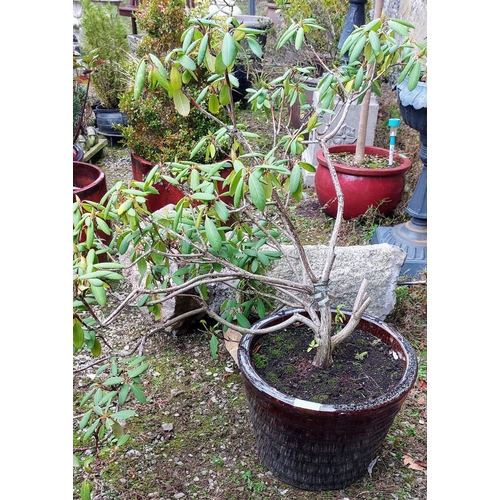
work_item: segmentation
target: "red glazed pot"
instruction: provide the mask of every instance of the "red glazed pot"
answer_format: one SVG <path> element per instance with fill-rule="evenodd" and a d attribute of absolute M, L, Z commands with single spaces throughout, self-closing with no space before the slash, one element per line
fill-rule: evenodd
<path fill-rule="evenodd" d="M 254 369 L 251 358 L 255 344 L 260 336 L 250 334 L 243 336 L 238 349 L 238 359 L 256 440 L 259 459 L 276 477 L 288 484 L 306 490 L 333 490 L 345 488 L 367 472 L 368 467 L 375 457 L 393 422 L 416 380 L 418 363 L 416 354 L 408 340 L 388 324 L 368 315 L 364 315 L 357 328 L 370 333 L 392 348 L 405 364 L 404 374 L 393 389 L 377 398 L 359 403 L 337 405 L 316 403 L 302 400 L 280 392 L 262 379 Z M 306 314 L 299 310 L 288 310 L 273 314 L 254 324 L 251 329 L 265 328 L 277 325 L 287 319 L 295 312 Z M 347 319 L 351 315 L 346 311 Z"/>
<path fill-rule="evenodd" d="M 82 200 L 100 202 L 107 190 L 105 175 L 104 171 L 99 167 L 90 163 L 77 161 L 73 161 L 73 202 L 76 201 L 76 195 Z"/>
<path fill-rule="evenodd" d="M 93 164 L 79 161 L 73 161 L 73 202 L 76 202 L 76 195 L 83 201 L 91 201 L 99 203 L 103 197 L 107 192 L 106 180 L 104 171 L 99 167 Z M 106 234 L 100 230 L 96 230 L 96 232 L 105 244 L 109 245 L 112 239 L 111 235 Z M 99 253 L 99 261 L 103 262 L 107 260 L 107 254 Z M 85 231 L 81 236 L 81 241 L 85 241 Z"/>
<path fill-rule="evenodd" d="M 162 181 L 153 185 L 158 190 L 159 194 L 153 194 L 147 196 L 146 205 L 150 212 L 154 212 L 169 204 L 177 204 L 178 201 L 184 197 L 184 192 L 177 187 Z M 154 166 L 154 164 L 144 159 L 131 151 L 132 173 L 134 179 L 138 181 L 144 181 L 151 170 Z"/>
<path fill-rule="evenodd" d="M 405 184 L 405 174 L 411 165 L 411 160 L 395 153 L 394 160 L 402 163 L 398 166 L 393 168 L 377 169 L 361 168 L 345 165 L 334 161 L 334 166 L 339 178 L 340 185 L 344 194 L 344 208 L 343 219 L 350 219 L 363 215 L 371 206 L 378 207 L 380 214 L 387 215 L 394 211 L 401 200 Z M 319 164 L 315 176 L 315 187 L 319 202 L 327 215 L 335 217 L 337 213 L 338 205 L 337 197 L 331 176 L 322 150 L 319 150 L 316 155 Z M 356 144 L 350 145 L 341 145 L 329 146 L 330 153 L 355 153 Z M 365 153 L 372 155 L 389 156 L 389 150 L 371 146 L 366 146 Z"/>
<path fill-rule="evenodd" d="M 175 205 L 181 199 L 185 196 L 185 192 L 173 185 L 169 184 L 165 181 L 157 183 L 153 186 L 159 191 L 159 195 L 153 194 L 148 196 L 146 203 L 147 208 L 150 212 L 154 212 L 169 204 Z M 132 152 L 131 154 L 133 179 L 143 181 L 155 165 Z M 225 196 L 220 198 L 228 204 L 232 204 L 234 198 L 229 196 Z M 226 168 L 220 171 L 221 176 L 225 178 L 230 172 L 232 168 Z M 223 192 L 222 182 L 218 182 L 218 192 Z"/>

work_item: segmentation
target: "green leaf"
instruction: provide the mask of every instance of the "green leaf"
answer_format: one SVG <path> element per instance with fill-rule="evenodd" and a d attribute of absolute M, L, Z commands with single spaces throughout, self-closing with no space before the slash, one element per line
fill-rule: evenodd
<path fill-rule="evenodd" d="M 129 370 L 127 373 L 130 378 L 132 378 L 136 377 L 140 375 L 148 369 L 149 367 L 148 363 L 144 363 L 139 366 L 133 369 L 134 370 Z"/>
<path fill-rule="evenodd" d="M 244 328 L 250 328 L 251 326 L 251 324 L 247 318 L 242 313 L 238 312 L 236 313 L 236 317 L 238 324 Z"/>
<path fill-rule="evenodd" d="M 221 249 L 222 245 L 222 240 L 219 232 L 214 222 L 208 217 L 207 217 L 205 221 L 205 229 L 208 241 L 212 247 L 217 251 Z"/>
<path fill-rule="evenodd" d="M 122 377 L 118 377 L 111 377 L 105 381 L 104 381 L 103 385 L 105 386 L 109 386 L 119 384 L 124 382 L 126 380 Z"/>
<path fill-rule="evenodd" d="M 296 192 L 300 185 L 301 179 L 302 168 L 301 168 L 300 164 L 295 164 L 292 170 L 290 177 L 289 189 L 291 193 L 292 193 Z"/>
<path fill-rule="evenodd" d="M 117 422 L 113 422 L 112 427 L 112 432 L 114 437 L 118 439 L 124 434 L 124 430 L 122 426 Z"/>
<path fill-rule="evenodd" d="M 191 196 L 193 199 L 201 201 L 210 201 L 215 199 L 216 197 L 215 195 L 210 193 L 199 192 L 197 193 L 193 193 Z"/>
<path fill-rule="evenodd" d="M 219 342 L 218 338 L 214 335 L 213 334 L 210 340 L 210 351 L 213 358 L 217 360 L 218 358 L 218 346 Z"/>
<path fill-rule="evenodd" d="M 101 345 L 98 339 L 96 338 L 93 345 L 91 349 L 91 352 L 94 357 L 98 357 L 100 355 L 101 351 Z"/>
<path fill-rule="evenodd" d="M 84 479 L 81 486 L 80 492 L 80 496 L 81 500 L 90 500 L 91 488 L 91 484 L 88 479 Z"/>
<path fill-rule="evenodd" d="M 377 54 L 380 50 L 380 41 L 377 35 L 374 31 L 370 31 L 369 34 L 369 41 L 374 53 Z"/>
<path fill-rule="evenodd" d="M 222 58 L 222 52 L 219 52 L 216 57 L 215 60 L 215 68 L 214 66 L 215 73 L 220 74 L 224 74 L 227 68 Z"/>
<path fill-rule="evenodd" d="M 299 27 L 299 28 L 296 35 L 295 42 L 295 48 L 296 50 L 300 50 L 304 40 L 305 32 L 303 27 Z"/>
<path fill-rule="evenodd" d="M 217 215 L 221 220 L 225 222 L 229 219 L 229 211 L 226 204 L 219 200 L 215 203 L 215 210 Z"/>
<path fill-rule="evenodd" d="M 208 34 L 205 34 L 202 39 L 200 43 L 200 45 L 197 57 L 197 65 L 201 65 L 205 56 L 207 50 L 209 39 Z"/>
<path fill-rule="evenodd" d="M 115 262 L 105 262 L 101 263 L 97 263 L 93 266 L 97 269 L 123 269 L 125 266 L 122 264 Z"/>
<path fill-rule="evenodd" d="M 230 67 L 234 63 L 236 56 L 236 44 L 231 33 L 230 32 L 226 32 L 223 39 L 222 46 L 222 60 L 226 67 Z"/>
<path fill-rule="evenodd" d="M 105 405 L 118 394 L 118 391 L 111 391 L 106 394 L 103 397 L 100 402 L 100 405 Z"/>
<path fill-rule="evenodd" d="M 136 415 L 135 411 L 131 410 L 122 410 L 117 412 L 111 417 L 116 420 L 125 420 Z"/>
<path fill-rule="evenodd" d="M 140 387 L 136 385 L 132 385 L 131 388 L 132 392 L 136 398 L 141 404 L 145 404 L 147 401 L 146 397 L 144 393 Z"/>
<path fill-rule="evenodd" d="M 137 266 L 139 273 L 143 276 L 147 270 L 147 263 L 145 259 L 143 258 L 142 258 L 137 262 Z"/>
<path fill-rule="evenodd" d="M 188 116 L 190 111 L 190 103 L 188 99 L 181 90 L 174 90 L 173 95 L 174 104 L 177 111 L 181 116 Z"/>
<path fill-rule="evenodd" d="M 210 113 L 215 114 L 217 114 L 219 110 L 220 104 L 219 105 L 219 100 L 216 94 L 211 94 L 209 98 L 208 108 L 209 108 Z"/>
<path fill-rule="evenodd" d="M 123 405 L 125 402 L 127 398 L 130 391 L 130 387 L 128 384 L 124 384 L 121 388 L 119 394 L 119 400 L 118 398 L 119 405 Z"/>
<path fill-rule="evenodd" d="M 106 292 L 103 286 L 98 286 L 91 284 L 90 287 L 93 295 L 97 302 L 100 306 L 104 306 L 106 303 L 107 298 L 106 296 Z"/>
<path fill-rule="evenodd" d="M 363 51 L 366 40 L 364 33 L 363 35 L 359 37 L 359 38 L 353 46 L 349 54 L 349 64 L 351 64 L 355 61 L 356 61 Z"/>
<path fill-rule="evenodd" d="M 254 170 L 251 174 L 248 181 L 249 189 L 251 198 L 253 203 L 259 210 L 264 211 L 266 203 L 266 199 L 263 187 L 260 181 L 260 177 L 261 175 L 260 171 Z"/>
<path fill-rule="evenodd" d="M 86 432 L 83 437 L 83 441 L 87 441 L 93 434 L 98 425 L 99 425 L 100 421 L 98 418 L 97 420 L 93 422 L 93 423 Z"/>
<path fill-rule="evenodd" d="M 363 66 L 360 66 L 357 72 L 354 83 L 354 90 L 357 91 L 359 90 L 363 81 L 364 75 L 364 70 Z"/>
<path fill-rule="evenodd" d="M 229 104 L 230 100 L 230 90 L 229 85 L 225 84 L 224 84 L 221 89 L 219 95 L 219 100 L 220 104 L 224 106 Z"/>
<path fill-rule="evenodd" d="M 125 444 L 125 443 L 129 441 L 130 437 L 130 435 L 128 434 L 124 434 L 119 438 L 117 442 L 117 446 L 121 446 Z"/>
<path fill-rule="evenodd" d="M 248 37 L 246 41 L 247 41 L 249 47 L 253 54 L 260 58 L 262 57 L 263 51 L 262 53 L 262 48 L 258 41 L 251 37 Z"/>
<path fill-rule="evenodd" d="M 88 391 L 82 399 L 81 404 L 80 402 L 80 407 L 84 405 L 92 396 L 96 389 L 95 386 Z"/>
<path fill-rule="evenodd" d="M 150 53 L 149 56 L 151 60 L 154 64 L 156 67 L 158 74 L 161 78 L 165 80 L 168 79 L 168 76 L 165 68 L 160 60 L 154 54 Z"/>
<path fill-rule="evenodd" d="M 260 319 L 264 318 L 266 314 L 266 310 L 264 302 L 263 303 L 262 299 L 258 298 L 257 301 L 257 312 Z"/>
<path fill-rule="evenodd" d="M 407 84 L 408 88 L 409 91 L 413 91 L 416 88 L 420 78 L 421 74 L 421 65 L 419 61 L 416 61 L 411 70 L 408 76 L 408 80 Z"/>
<path fill-rule="evenodd" d="M 124 278 L 121 274 L 106 270 L 96 270 L 98 271 L 93 271 L 85 274 L 80 277 L 81 279 L 100 278 L 105 278 L 115 280 L 120 280 Z"/>
<path fill-rule="evenodd" d="M 308 163 L 304 162 L 299 162 L 299 164 L 302 168 L 308 172 L 316 173 L 316 168 L 312 165 Z"/>
<path fill-rule="evenodd" d="M 142 59 L 138 66 L 135 78 L 134 85 L 134 99 L 136 100 L 140 97 L 144 84 L 146 76 L 146 63 L 144 59 Z"/>
<path fill-rule="evenodd" d="M 79 424 L 79 428 L 82 429 L 86 427 L 89 421 L 93 411 L 92 408 L 85 413 L 81 419 Z"/>
<path fill-rule="evenodd" d="M 74 318 L 73 323 L 73 345 L 74 345 L 76 349 L 80 349 L 83 345 L 84 341 L 84 331 L 82 327 L 81 322 L 76 318 Z"/>
<path fill-rule="evenodd" d="M 404 37 L 405 37 L 409 36 L 408 27 L 400 23 L 398 20 L 392 19 L 393 20 L 388 20 L 388 24 L 390 28 L 396 32 L 398 34 Z"/>
<path fill-rule="evenodd" d="M 180 55 L 178 59 L 177 60 L 185 69 L 191 71 L 195 71 L 196 69 L 196 64 L 191 58 L 186 55 Z"/>

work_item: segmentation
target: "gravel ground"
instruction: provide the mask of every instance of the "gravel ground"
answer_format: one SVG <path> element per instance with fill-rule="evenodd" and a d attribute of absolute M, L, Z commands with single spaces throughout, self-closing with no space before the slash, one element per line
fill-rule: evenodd
<path fill-rule="evenodd" d="M 129 149 L 120 145 L 114 145 L 113 147 L 109 146 L 105 147 L 104 153 L 100 159 L 96 161 L 96 164 L 100 166 L 104 171 L 106 175 L 106 183 L 109 190 L 118 180 L 127 180 L 132 179 L 132 172 L 131 159 Z"/>

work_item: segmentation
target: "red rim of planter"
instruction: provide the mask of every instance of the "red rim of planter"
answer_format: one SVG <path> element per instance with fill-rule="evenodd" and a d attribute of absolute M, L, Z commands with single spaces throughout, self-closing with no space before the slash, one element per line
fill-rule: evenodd
<path fill-rule="evenodd" d="M 80 168 L 81 170 L 90 173 L 86 178 L 94 177 L 95 173 L 95 179 L 91 182 L 83 186 L 73 186 L 73 194 L 77 195 L 83 191 L 87 191 L 92 192 L 94 188 L 104 181 L 105 177 L 104 171 L 97 166 L 90 163 L 83 162 L 77 161 L 73 162 L 74 167 Z"/>
<path fill-rule="evenodd" d="M 402 163 L 398 166 L 389 168 L 363 168 L 354 166 L 350 166 L 340 162 L 334 161 L 335 169 L 339 172 L 356 176 L 361 176 L 377 177 L 392 176 L 404 172 L 410 168 L 412 160 L 399 154 L 394 154 L 394 160 Z M 328 147 L 330 153 L 355 153 L 356 148 L 356 144 L 343 144 Z M 390 153 L 388 149 L 371 146 L 366 146 L 365 150 L 365 154 L 377 155 L 379 156 L 388 157 Z M 328 166 L 323 151 L 320 149 L 316 154 L 319 164 L 324 167 Z"/>

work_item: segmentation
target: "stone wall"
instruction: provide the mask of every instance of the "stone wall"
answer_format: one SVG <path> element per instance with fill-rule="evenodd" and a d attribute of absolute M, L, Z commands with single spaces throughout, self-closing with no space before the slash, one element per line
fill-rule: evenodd
<path fill-rule="evenodd" d="M 388 16 L 403 19 L 411 23 L 415 26 L 415 37 L 418 42 L 422 42 L 426 41 L 427 35 L 427 0 L 384 0 L 384 9 Z"/>

